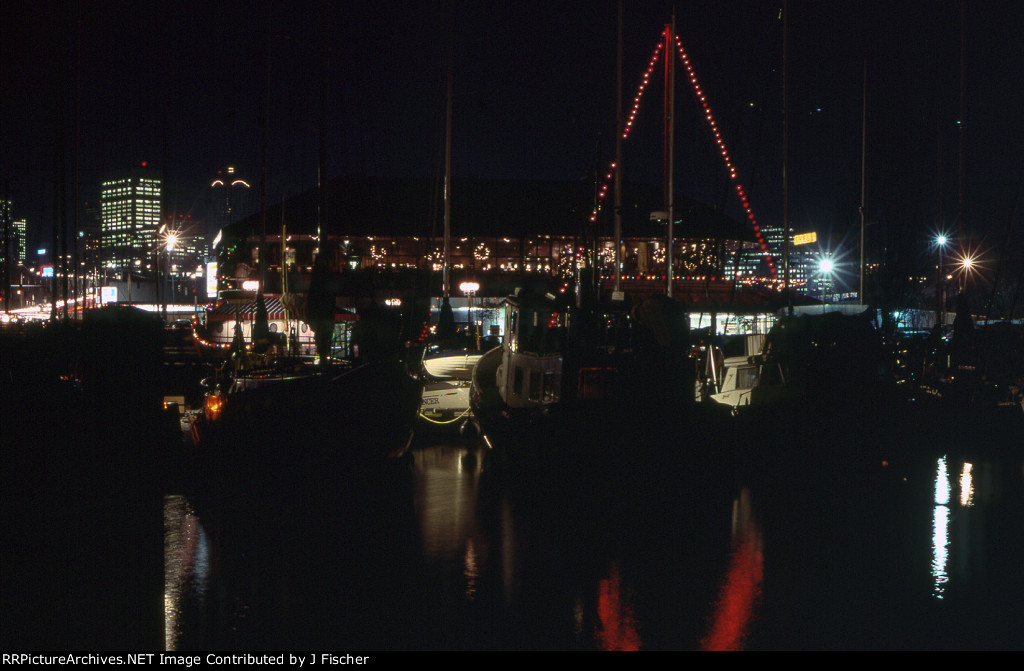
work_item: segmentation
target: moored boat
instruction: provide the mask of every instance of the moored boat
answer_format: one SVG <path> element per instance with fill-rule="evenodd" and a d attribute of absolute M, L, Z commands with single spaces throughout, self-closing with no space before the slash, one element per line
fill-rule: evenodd
<path fill-rule="evenodd" d="M 353 349 L 360 349 L 362 356 L 341 359 L 301 357 L 271 353 L 261 355 L 239 350 L 217 370 L 220 378 L 208 386 L 203 414 L 192 427 L 196 455 L 209 470 L 229 478 L 266 482 L 286 473 L 296 477 L 318 477 L 339 467 L 355 463 L 385 463 L 403 454 L 410 443 L 421 400 L 421 365 L 416 348 L 382 345 L 381 328 L 373 328 L 368 322 L 379 321 L 371 314 L 362 318 L 353 333 Z"/>
<path fill-rule="evenodd" d="M 745 398 L 745 405 L 774 407 L 785 404 L 798 404 L 803 408 L 826 408 L 831 412 L 861 408 L 890 407 L 895 397 L 895 384 L 881 335 L 870 320 L 871 312 L 865 309 L 861 312 L 848 308 L 845 312 L 838 310 L 780 316 L 766 337 L 762 353 L 749 360 L 758 367 L 756 375 L 750 374 L 749 396 Z"/>
<path fill-rule="evenodd" d="M 563 398 L 563 365 L 570 315 L 569 307 L 553 294 L 539 294 L 517 290 L 503 301 L 504 321 L 504 338 L 501 344 L 482 355 L 473 368 L 470 401 L 474 420 L 486 437 L 521 430 L 545 418 L 558 409 Z"/>
<path fill-rule="evenodd" d="M 447 428 L 455 430 L 462 430 L 470 415 L 470 392 L 472 372 L 484 352 L 478 349 L 467 347 L 462 349 L 437 348 L 425 354 L 423 363 L 424 373 L 424 383 L 419 417 L 421 428 Z"/>

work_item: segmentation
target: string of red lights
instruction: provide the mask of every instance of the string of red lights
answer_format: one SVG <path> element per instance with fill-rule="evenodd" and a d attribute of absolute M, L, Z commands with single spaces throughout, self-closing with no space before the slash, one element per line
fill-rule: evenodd
<path fill-rule="evenodd" d="M 746 216 L 754 231 L 758 243 L 768 262 L 773 279 L 777 279 L 777 271 L 747 196 L 733 164 L 723 138 L 716 122 L 712 111 L 681 41 L 677 34 L 676 39 L 676 46 L 682 63 L 686 69 L 692 88 L 704 111 L 706 120 L 714 136 L 724 163 L 727 169 Z"/>
<path fill-rule="evenodd" d="M 655 66 L 659 59 L 663 43 L 659 42 L 656 47 L 634 97 L 632 109 L 621 131 L 623 139 L 628 139 L 638 113 L 643 94 L 649 82 Z M 602 203 L 607 194 L 608 186 L 613 177 L 616 164 L 612 162 L 598 195 L 596 203 L 590 218 L 592 222 L 596 221 L 598 214 L 602 208 Z"/>
<path fill-rule="evenodd" d="M 724 140 L 716 122 L 713 113 L 682 43 L 677 34 L 675 40 L 681 61 L 686 70 L 692 88 L 704 111 L 705 117 L 716 143 L 746 217 L 754 232 L 757 241 L 768 263 L 772 278 L 777 280 L 777 270 L 750 203 L 730 156 Z M 662 44 L 665 35 L 664 30 L 651 58 L 634 97 L 631 111 L 621 131 L 623 140 L 628 139 L 637 116 L 642 98 L 661 54 Z M 608 191 L 608 186 L 613 177 L 616 165 L 613 161 L 597 196 L 597 201 L 590 217 L 592 223 L 596 220 Z"/>

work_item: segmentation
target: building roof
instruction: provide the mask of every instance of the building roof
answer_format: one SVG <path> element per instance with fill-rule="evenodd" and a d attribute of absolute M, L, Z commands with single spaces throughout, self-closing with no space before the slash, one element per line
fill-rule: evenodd
<path fill-rule="evenodd" d="M 514 180 L 457 179 L 452 182 L 451 209 L 451 234 L 455 237 L 521 237 L 527 235 L 593 235 L 594 229 L 588 229 L 594 202 L 594 184 L 582 181 L 573 182 Z M 409 178 L 388 178 L 348 175 L 329 181 L 324 230 L 330 236 L 409 236 L 440 237 L 443 233 L 443 206 L 441 185 L 436 180 Z M 676 237 L 754 241 L 753 232 L 746 226 L 715 211 L 712 207 L 676 196 Z M 664 209 L 660 189 L 626 182 L 622 190 L 622 224 L 624 237 L 656 237 L 664 235 L 664 226 L 651 221 L 650 212 Z M 278 234 L 283 219 L 289 234 L 316 234 L 318 195 L 314 189 L 267 207 L 266 217 L 267 235 Z M 227 226 L 223 234 L 227 239 L 259 234 L 262 222 L 258 213 Z M 595 227 L 597 235 L 612 235 L 612 204 L 609 197 Z"/>

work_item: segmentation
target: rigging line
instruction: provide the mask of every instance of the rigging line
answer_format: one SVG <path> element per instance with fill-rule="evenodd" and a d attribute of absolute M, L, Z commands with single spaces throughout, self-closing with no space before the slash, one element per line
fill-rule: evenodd
<path fill-rule="evenodd" d="M 986 319 L 991 321 L 992 315 L 992 310 L 995 300 L 1003 269 L 1005 265 L 1013 229 L 1013 223 L 1016 217 L 1020 200 L 1022 188 L 1024 185 L 1024 167 L 1022 167 L 1018 180 L 1018 185 L 1015 193 L 1013 205 L 1008 219 L 1007 226 L 1001 250 L 1000 259 L 996 269 L 996 274 L 992 284 L 992 289 L 986 307 Z"/>
<path fill-rule="evenodd" d="M 755 192 L 758 166 L 760 162 L 760 156 L 767 120 L 769 105 L 762 103 L 759 108 L 757 131 L 755 135 L 756 139 L 754 144 L 753 155 L 750 161 L 750 172 L 747 183 L 748 197 Z M 774 27 L 766 38 L 762 38 L 762 42 L 757 48 L 766 52 L 772 50 L 768 45 L 774 45 L 781 41 L 781 21 L 772 21 Z M 765 101 L 769 99 L 769 90 L 774 84 L 770 77 L 763 77 L 763 89 L 760 96 L 760 100 Z"/>
<path fill-rule="evenodd" d="M 646 70 L 638 87 L 629 116 L 621 129 L 616 129 L 623 140 L 628 139 L 638 113 L 643 94 L 649 83 L 653 72 L 661 53 L 663 41 L 659 40 L 650 59 Z M 610 165 L 611 172 L 607 173 L 604 183 L 599 192 L 597 202 L 592 211 L 590 218 L 590 222 L 596 222 L 597 217 L 602 208 L 601 204 L 607 193 L 608 183 L 614 175 L 615 162 Z"/>
<path fill-rule="evenodd" d="M 676 35 L 676 47 L 694 92 L 704 111 L 706 121 L 714 137 L 721 156 L 745 214 L 754 231 L 756 239 L 768 262 L 773 279 L 777 279 L 777 273 L 774 261 L 769 252 L 757 220 L 731 158 L 727 147 L 719 129 L 713 113 L 686 52 L 680 39 Z"/>
<path fill-rule="evenodd" d="M 756 27 L 758 23 L 757 19 L 762 3 L 758 2 L 756 10 L 750 14 L 753 18 L 750 22 L 750 34 L 747 38 L 747 42 L 750 46 L 744 66 L 739 90 L 742 95 L 748 90 L 755 53 L 755 42 L 754 37 L 757 33 Z M 743 98 L 741 97 L 741 102 L 735 106 L 735 116 L 732 122 L 734 136 L 738 138 L 740 134 L 740 130 L 744 125 L 742 121 Z M 729 180 L 723 180 L 721 197 L 718 202 L 718 210 L 724 211 L 730 188 Z"/>
<path fill-rule="evenodd" d="M 430 178 L 431 191 L 429 215 L 430 233 L 431 238 L 440 237 L 439 229 L 442 216 L 442 199 L 444 186 L 446 133 L 445 129 L 446 119 L 445 109 L 448 63 L 451 57 L 451 49 L 447 47 L 438 60 L 439 83 L 437 88 L 433 106 L 434 112 L 432 121 L 433 137 L 435 141 L 431 161 L 432 168 Z M 426 253 L 432 257 L 432 247 L 428 247 Z"/>

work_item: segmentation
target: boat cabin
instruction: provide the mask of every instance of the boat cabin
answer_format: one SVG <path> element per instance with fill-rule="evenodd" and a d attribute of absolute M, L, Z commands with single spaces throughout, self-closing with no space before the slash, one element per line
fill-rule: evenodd
<path fill-rule="evenodd" d="M 498 391 L 506 405 L 511 408 L 538 408 L 558 403 L 562 395 L 563 358 L 570 319 L 568 307 L 558 301 L 553 294 L 520 296 L 518 292 L 503 302 L 505 335 L 502 345 L 502 358 L 496 377 Z"/>

